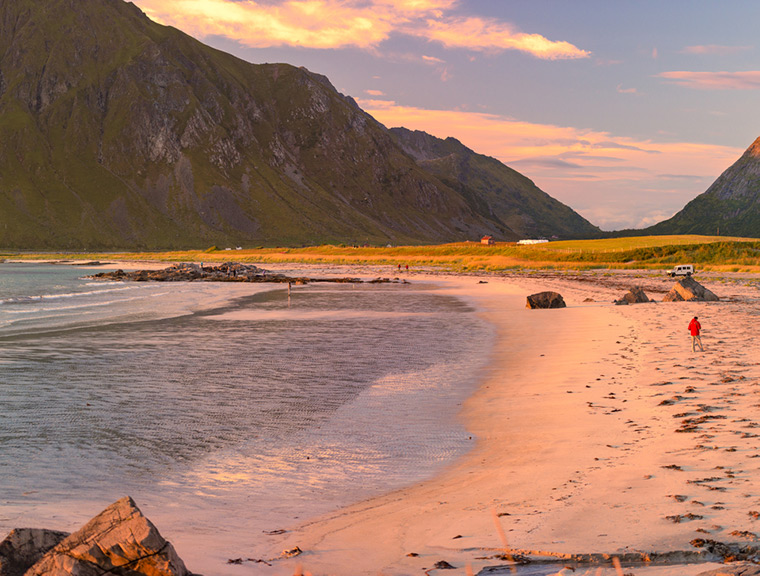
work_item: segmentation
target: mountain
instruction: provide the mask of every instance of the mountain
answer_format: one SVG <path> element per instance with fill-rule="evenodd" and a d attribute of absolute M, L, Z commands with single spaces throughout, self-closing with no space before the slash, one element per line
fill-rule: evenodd
<path fill-rule="evenodd" d="M 204 45 L 179 31 L 150 21 L 136 6 L 119 0 L 0 0 L 0 247 L 16 249 L 161 249 L 259 244 L 274 245 L 311 244 L 327 242 L 414 243 L 475 239 L 486 233 L 501 239 L 518 238 L 524 228 L 511 229 L 508 203 L 495 201 L 500 195 L 492 189 L 481 199 L 482 187 L 440 177 L 405 153 L 388 130 L 359 108 L 353 100 L 338 93 L 325 77 L 285 64 L 254 65 Z"/>
<path fill-rule="evenodd" d="M 403 128 L 391 128 L 390 131 L 404 150 L 424 168 L 446 185 L 459 192 L 475 212 L 486 218 L 496 220 L 522 238 L 559 236 L 565 238 L 588 238 L 602 236 L 602 231 L 568 207 L 542 191 L 528 178 L 493 158 L 476 153 L 451 136 L 443 140 L 420 131 L 413 131 Z"/>
<path fill-rule="evenodd" d="M 690 202 L 679 212 L 671 218 L 642 231 L 647 234 L 695 234 L 760 237 L 760 138 L 758 138 L 733 165 L 723 172 L 709 188 Z"/>

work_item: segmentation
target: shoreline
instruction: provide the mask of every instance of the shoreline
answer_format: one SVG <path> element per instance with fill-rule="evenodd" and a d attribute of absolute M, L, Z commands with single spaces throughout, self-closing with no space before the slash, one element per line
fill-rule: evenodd
<path fill-rule="evenodd" d="M 715 289 L 730 301 L 715 303 L 664 303 L 618 307 L 607 304 L 624 291 L 561 278 L 540 281 L 491 278 L 482 286 L 474 276 L 449 279 L 438 278 L 434 281 L 451 285 L 449 291 L 478 302 L 482 312 L 500 329 L 489 377 L 465 404 L 461 416 L 478 440 L 476 447 L 433 479 L 309 522 L 267 543 L 269 552 L 298 546 L 305 552 L 296 560 L 282 562 L 293 570 L 299 565 L 314 573 L 403 574 L 431 568 L 439 560 L 475 571 L 497 563 L 506 550 L 493 519 L 494 512 L 507 536 L 508 552 L 569 559 L 574 555 L 672 553 L 685 562 L 689 553 L 700 554 L 689 542 L 698 537 L 745 544 L 753 539 L 743 516 L 748 497 L 760 504 L 760 488 L 748 495 L 719 492 L 722 499 L 699 501 L 693 489 L 716 468 L 733 470 L 733 462 L 721 457 L 693 457 L 693 436 L 680 434 L 668 418 L 687 416 L 659 407 L 661 402 L 677 395 L 685 360 L 691 358 L 685 326 L 694 311 L 717 321 L 721 307 L 731 307 L 731 315 L 748 315 L 736 298 L 751 298 L 755 288 Z M 533 291 L 559 288 L 570 308 L 564 310 L 524 311 L 524 297 Z M 720 371 L 731 367 L 716 358 L 722 343 L 707 335 L 706 371 L 720 362 Z M 711 567 L 705 563 L 687 567 L 679 565 L 672 574 L 697 574 Z M 664 328 L 674 340 L 666 347 L 656 346 Z M 636 573 L 668 574 L 665 567 L 638 568 Z M 668 377 L 673 370 L 680 373 L 662 389 L 656 380 Z M 688 474 L 675 478 L 669 466 L 678 466 Z M 656 278 L 663 293 L 674 281 Z M 709 387 L 692 401 L 708 400 Z M 686 396 L 674 401 L 686 410 Z M 690 512 L 707 507 L 712 514 Z M 678 330 L 677 321 L 685 317 L 683 330 Z M 664 313 L 674 324 L 662 323 Z M 593 295 L 596 302 L 582 302 Z"/>

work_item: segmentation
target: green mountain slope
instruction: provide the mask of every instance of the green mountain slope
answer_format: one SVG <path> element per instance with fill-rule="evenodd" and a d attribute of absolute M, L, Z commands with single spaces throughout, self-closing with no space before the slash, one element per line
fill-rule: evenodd
<path fill-rule="evenodd" d="M 385 128 L 336 91 L 326 78 L 285 64 L 254 65 L 208 47 L 177 30 L 151 22 L 138 8 L 121 0 L 0 0 L 0 247 L 39 249 L 151 249 L 263 244 L 310 244 L 326 242 L 417 243 L 472 239 L 486 233 L 505 238 L 516 237 L 503 213 L 485 211 L 476 190 L 462 191 L 443 182 L 404 152 Z"/>
<path fill-rule="evenodd" d="M 703 193 L 690 202 L 679 212 L 668 219 L 640 232 L 646 234 L 718 234 L 726 236 L 760 237 L 760 137 L 745 152 L 740 159 L 719 176 L 717 180 Z"/>
<path fill-rule="evenodd" d="M 591 238 L 603 235 L 599 228 L 593 225 L 571 209 L 542 191 L 529 179 L 495 159 L 476 153 L 453 138 L 442 140 L 420 131 L 412 131 L 402 128 L 392 128 L 391 132 L 405 151 L 415 158 L 420 165 L 439 178 L 443 183 L 459 192 L 475 212 L 487 218 L 495 220 L 512 230 L 518 238 L 534 237 Z"/>

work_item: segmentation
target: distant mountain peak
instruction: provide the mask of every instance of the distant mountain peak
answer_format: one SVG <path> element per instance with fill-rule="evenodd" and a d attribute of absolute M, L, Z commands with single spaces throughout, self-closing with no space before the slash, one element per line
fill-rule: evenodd
<path fill-rule="evenodd" d="M 564 238 L 593 237 L 601 235 L 601 231 L 567 206 L 542 191 L 528 178 L 493 158 L 474 152 L 455 138 L 440 139 L 422 131 L 403 128 L 393 128 L 389 131 L 395 136 L 403 149 L 421 165 L 451 187 L 460 191 L 470 202 L 473 209 L 506 225 L 518 238 L 543 237 L 555 236 Z"/>
<path fill-rule="evenodd" d="M 753 157 L 760 158 L 760 137 L 758 137 L 750 146 L 746 151 L 745 154 Z"/>
<path fill-rule="evenodd" d="M 724 171 L 708 189 L 691 201 L 680 211 L 671 218 L 642 231 L 642 233 L 663 234 L 717 234 L 735 236 L 760 237 L 760 138 L 757 138 L 735 163 Z"/>

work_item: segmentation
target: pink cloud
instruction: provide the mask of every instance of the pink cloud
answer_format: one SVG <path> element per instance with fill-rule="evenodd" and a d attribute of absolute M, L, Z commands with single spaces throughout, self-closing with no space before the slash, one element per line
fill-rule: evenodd
<path fill-rule="evenodd" d="M 706 90 L 745 90 L 760 89 L 760 71 L 726 72 L 703 72 L 681 71 L 662 72 L 656 76 L 673 82 L 679 85 L 695 89 Z"/>
<path fill-rule="evenodd" d="M 473 17 L 454 19 L 428 20 L 425 26 L 416 28 L 413 34 L 438 42 L 449 48 L 466 48 L 478 51 L 493 51 L 516 50 L 528 53 L 538 58 L 551 60 L 587 58 L 592 54 L 565 41 L 552 41 L 538 34 L 527 34 L 519 31 L 509 24 L 493 20 Z"/>
<path fill-rule="evenodd" d="M 753 46 L 737 46 L 715 45 L 697 45 L 693 46 L 688 46 L 681 50 L 680 52 L 684 54 L 703 55 L 722 55 L 720 56 L 731 55 L 746 51 L 751 50 Z"/>
<path fill-rule="evenodd" d="M 379 97 L 380 96 L 384 96 L 383 92 L 379 90 L 367 89 L 369 90 L 365 90 L 365 93 L 371 96 Z"/>
<path fill-rule="evenodd" d="M 175 26 L 197 37 L 216 35 L 225 36 L 250 47 L 297 46 L 321 49 L 333 49 L 351 46 L 373 50 L 395 33 L 426 39 L 448 47 L 482 51 L 518 50 L 543 59 L 586 58 L 591 54 L 565 41 L 552 41 L 540 35 L 520 32 L 509 24 L 491 19 L 474 18 L 454 19 L 446 15 L 460 3 L 456 0 L 367 0 L 363 2 L 347 2 L 343 0 L 281 0 L 277 2 L 256 0 L 134 0 L 154 20 Z"/>

